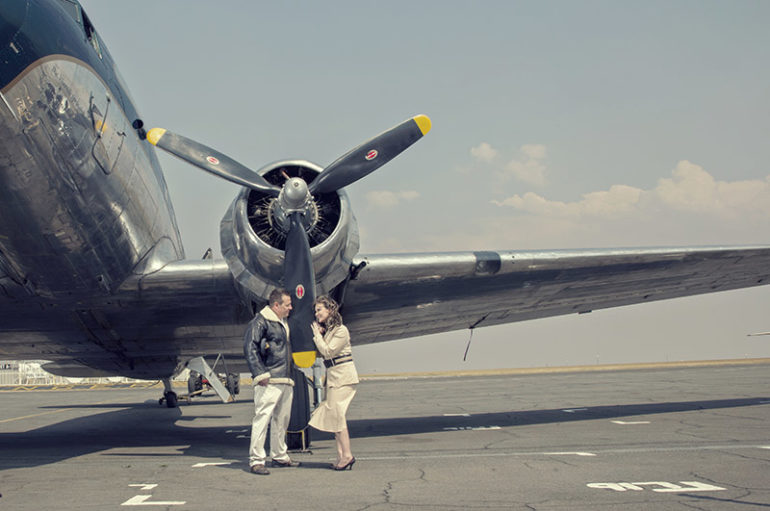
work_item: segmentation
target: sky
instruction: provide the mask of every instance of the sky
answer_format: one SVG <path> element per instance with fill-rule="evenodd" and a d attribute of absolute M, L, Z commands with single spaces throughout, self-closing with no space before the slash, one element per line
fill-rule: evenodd
<path fill-rule="evenodd" d="M 280 159 L 303 158 L 325 166 L 359 143 L 419 113 L 430 116 L 434 127 L 426 137 L 375 173 L 346 188 L 359 224 L 362 253 L 756 244 L 770 244 L 770 65 L 770 3 L 763 1 L 430 1 L 252 2 L 80 0 L 117 63 L 147 127 L 164 127 L 215 148 L 254 169 Z M 745 334 L 770 330 L 767 308 L 770 288 L 765 287 L 476 329 L 465 361 L 468 330 L 355 348 L 359 372 L 378 373 L 770 357 L 770 337 L 749 337 Z M 210 246 L 219 258 L 219 221 L 240 188 L 164 154 L 160 155 L 188 258 L 199 258 Z"/>

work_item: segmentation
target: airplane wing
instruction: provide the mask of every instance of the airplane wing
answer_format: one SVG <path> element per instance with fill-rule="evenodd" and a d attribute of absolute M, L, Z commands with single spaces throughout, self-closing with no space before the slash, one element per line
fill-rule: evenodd
<path fill-rule="evenodd" d="M 770 282 L 770 247 L 717 247 L 713 248 L 687 248 L 468 252 L 380 255 L 358 255 L 353 261 L 350 278 L 342 290 L 343 317 L 359 345 L 534 319 L 760 285 Z M 242 333 L 252 313 L 243 307 L 225 261 L 176 261 L 153 273 L 130 279 L 111 300 L 121 306 L 96 305 L 78 312 L 77 319 L 68 330 L 48 316 L 37 314 L 30 318 L 18 308 L 14 320 L 3 314 L 5 323 L 17 324 L 16 334 L 28 336 L 42 329 L 54 329 L 56 335 L 46 340 L 53 348 L 68 340 L 69 353 L 51 353 L 51 358 L 58 361 L 57 373 L 67 374 L 68 359 L 73 360 L 72 374 L 80 372 L 82 363 L 118 370 L 122 363 L 114 357 L 109 365 L 94 359 L 112 351 L 132 360 L 144 360 L 150 370 L 151 360 L 221 353 L 235 357 L 235 363 L 240 361 Z M 74 343 L 86 331 L 94 343 Z M 87 350 L 76 352 L 73 345 L 88 346 Z"/>
<path fill-rule="evenodd" d="M 760 285 L 770 282 L 770 248 L 765 247 L 696 248 L 471 252 L 452 253 L 379 255 L 361 257 L 357 264 L 366 263 L 347 287 L 343 312 L 346 323 L 355 334 L 358 343 L 364 344 L 462 329 L 481 327 L 673 298 Z"/>

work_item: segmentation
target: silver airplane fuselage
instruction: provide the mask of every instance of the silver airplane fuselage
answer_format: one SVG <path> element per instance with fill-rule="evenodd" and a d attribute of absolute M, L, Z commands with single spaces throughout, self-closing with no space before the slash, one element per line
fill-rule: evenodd
<path fill-rule="evenodd" d="M 45 358 L 47 349 L 40 344 L 50 343 L 51 355 L 55 355 L 68 331 L 97 348 L 109 348 L 109 329 L 95 309 L 109 304 L 115 290 L 132 276 L 145 274 L 185 256 L 164 177 L 152 148 L 132 125 L 139 117 L 108 51 L 78 4 L 56 0 L 4 0 L 0 12 L 0 167 L 0 297 L 5 294 L 4 323 L 13 332 L 14 318 L 25 325 L 30 314 L 39 316 L 40 324 L 50 323 L 51 338 L 39 332 L 15 344 L 5 344 L 8 356 Z M 25 306 L 14 312 L 15 297 L 24 300 Z M 38 310 L 29 311 L 29 300 L 38 302 Z"/>

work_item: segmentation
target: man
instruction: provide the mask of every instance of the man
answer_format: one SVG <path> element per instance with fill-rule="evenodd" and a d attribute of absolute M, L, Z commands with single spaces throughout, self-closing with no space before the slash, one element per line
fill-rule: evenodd
<path fill-rule="evenodd" d="M 275 289 L 270 293 L 267 306 L 262 309 L 249 324 L 245 334 L 244 351 L 254 384 L 255 415 L 253 419 L 249 455 L 249 460 L 252 474 L 266 475 L 270 473 L 265 464 L 266 453 L 264 447 L 268 423 L 271 427 L 270 448 L 273 467 L 298 467 L 300 462 L 292 462 L 287 453 L 286 432 L 289 424 L 294 384 L 291 378 L 292 363 L 292 353 L 289 341 L 289 329 L 286 319 L 292 309 L 291 298 L 285 289 Z"/>

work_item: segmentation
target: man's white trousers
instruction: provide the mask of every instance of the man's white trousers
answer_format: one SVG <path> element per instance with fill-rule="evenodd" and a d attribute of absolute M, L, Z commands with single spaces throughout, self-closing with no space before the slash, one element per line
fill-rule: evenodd
<path fill-rule="evenodd" d="M 293 395 L 293 387 L 288 384 L 269 384 L 265 387 L 254 383 L 254 393 L 255 413 L 252 424 L 249 458 L 250 466 L 265 465 L 266 452 L 264 447 L 268 425 L 270 423 L 270 455 L 273 460 L 286 461 L 290 459 L 287 452 L 286 433 L 289 425 Z"/>

